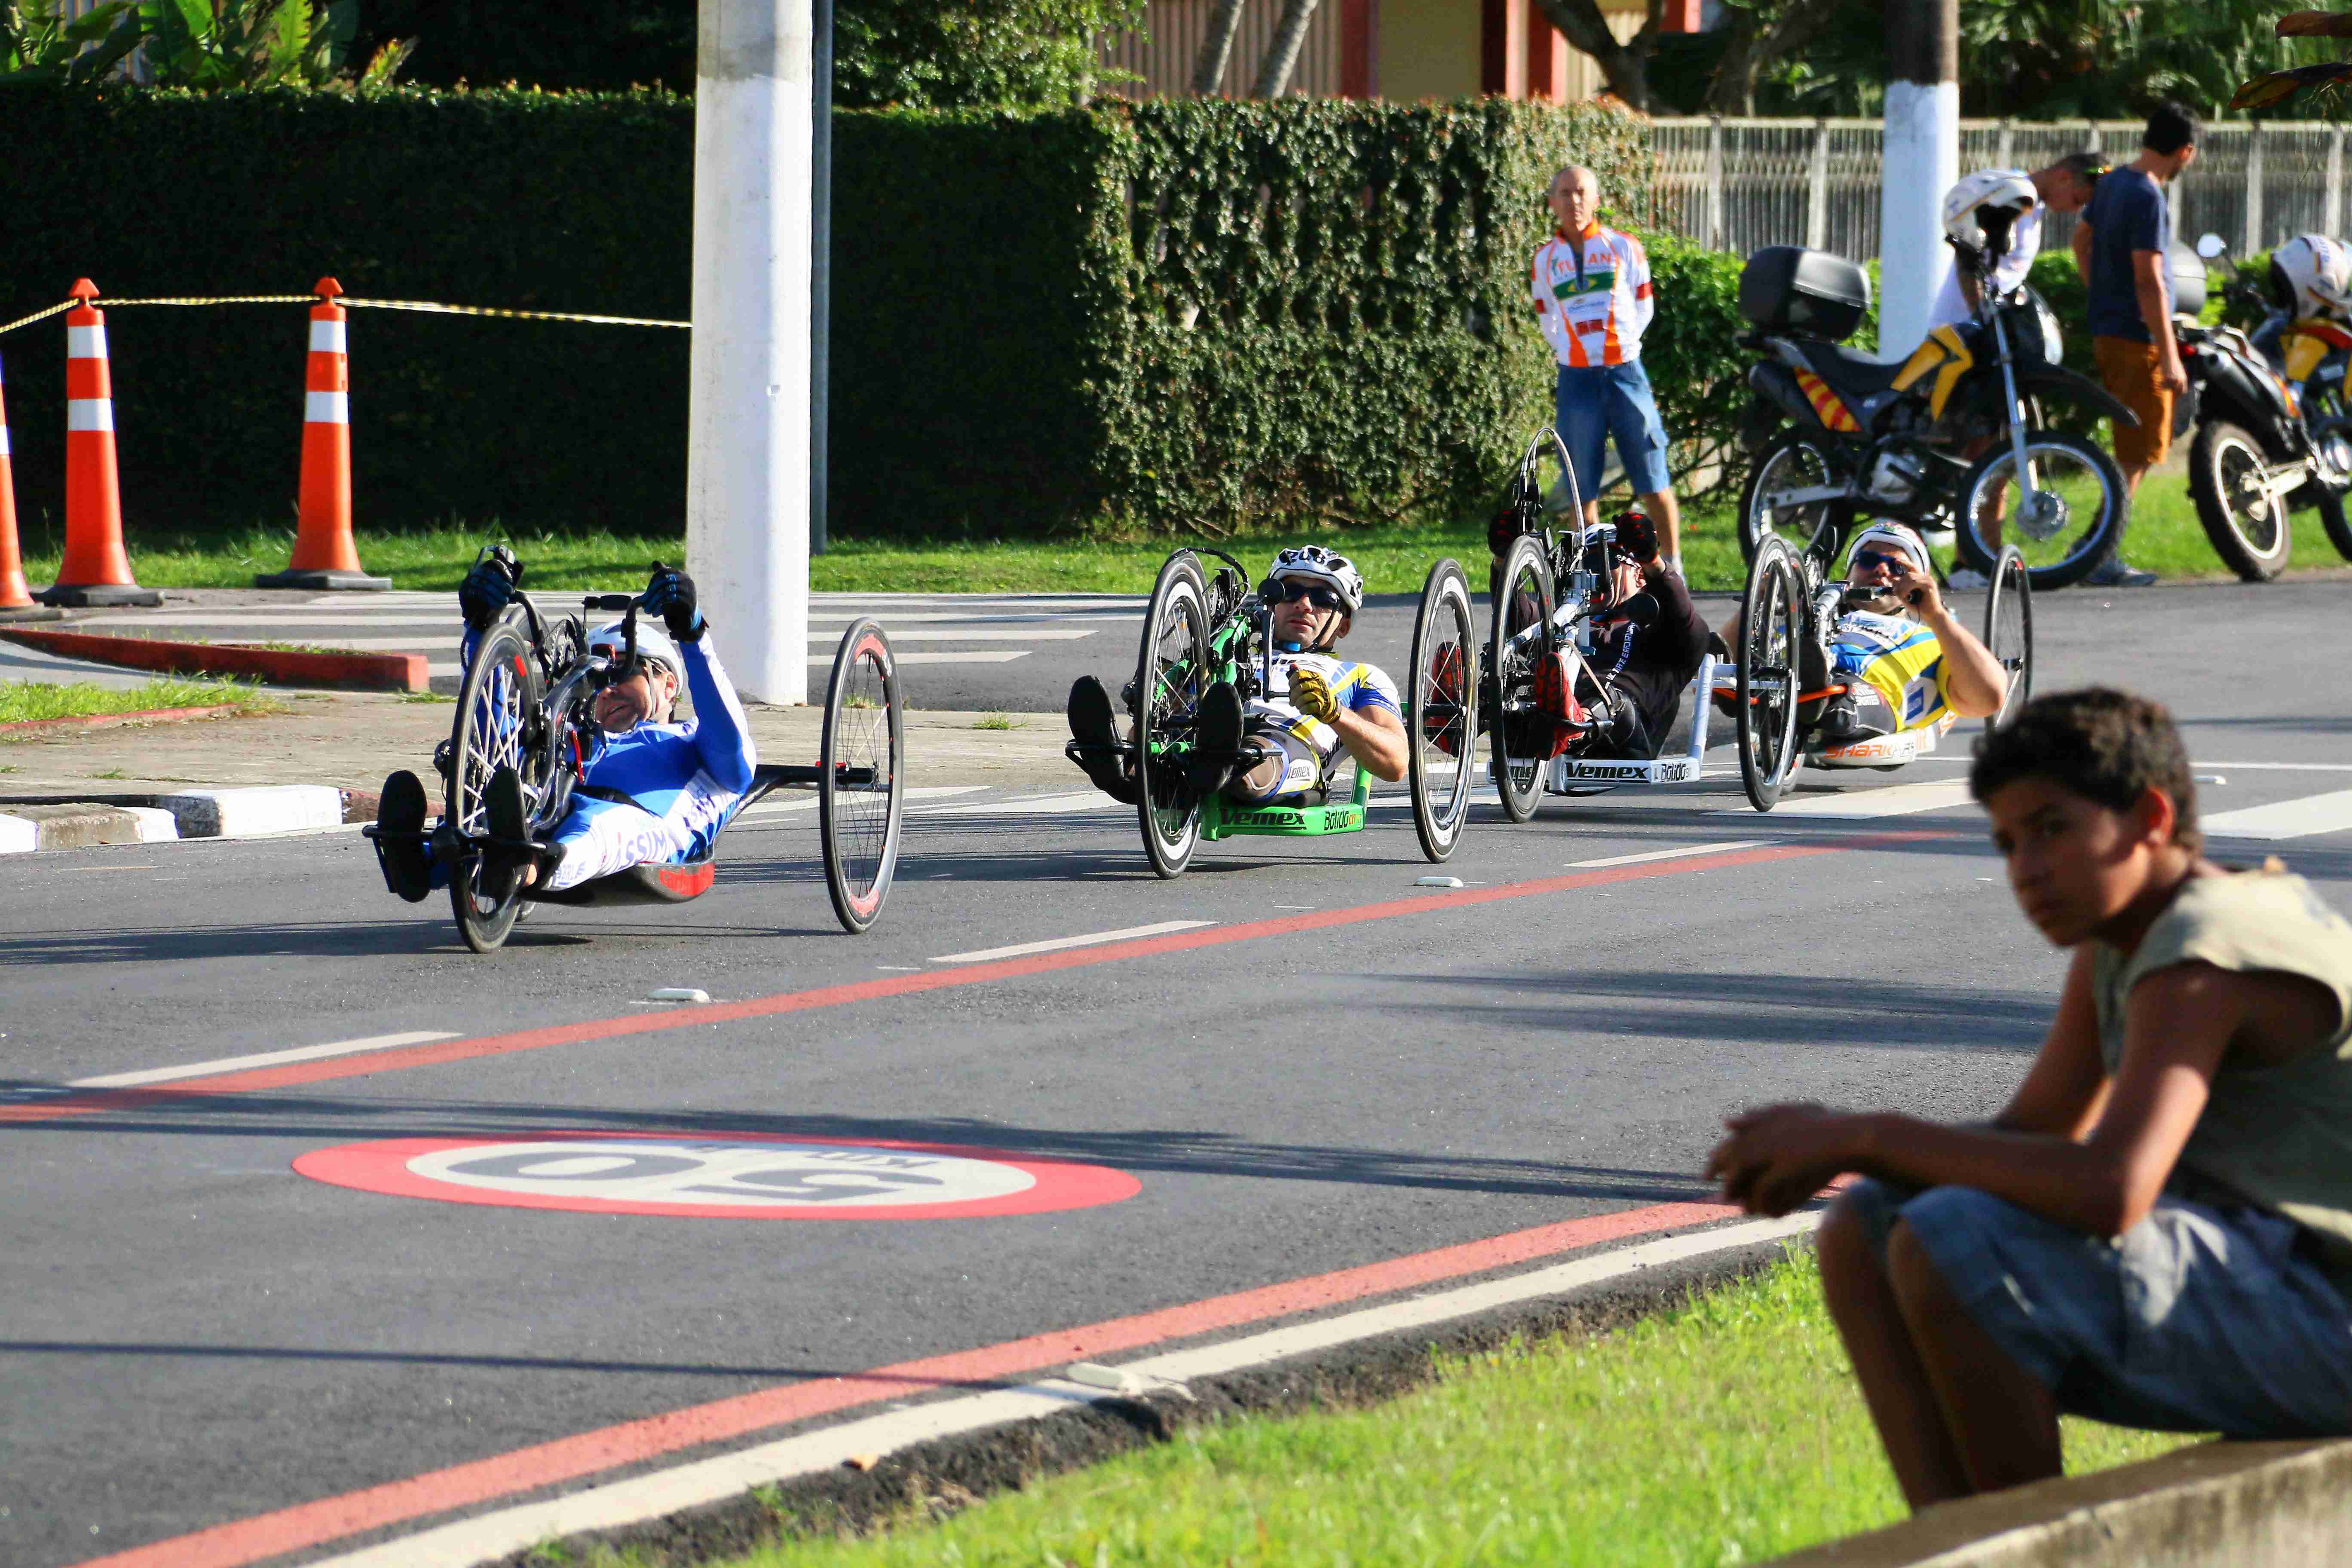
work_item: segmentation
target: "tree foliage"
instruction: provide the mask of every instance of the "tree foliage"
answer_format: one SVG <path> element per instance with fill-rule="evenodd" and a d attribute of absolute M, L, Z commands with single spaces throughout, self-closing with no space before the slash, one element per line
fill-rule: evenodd
<path fill-rule="evenodd" d="M 838 0 L 835 15 L 835 102 L 839 107 L 981 108 L 1039 109 L 1076 105 L 1091 96 L 1100 73 L 1095 40 L 1102 31 L 1137 25 L 1140 6 L 1123 0 Z"/>

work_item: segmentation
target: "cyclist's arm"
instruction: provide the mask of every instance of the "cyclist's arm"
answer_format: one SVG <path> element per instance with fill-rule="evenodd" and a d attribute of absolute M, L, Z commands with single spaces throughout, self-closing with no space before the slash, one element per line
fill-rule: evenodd
<path fill-rule="evenodd" d="M 1329 723 L 1353 758 L 1375 776 L 1390 783 L 1403 778 L 1409 761 L 1407 737 L 1402 719 L 1394 709 L 1381 703 L 1370 703 L 1360 709 L 1340 708 Z"/>
<path fill-rule="evenodd" d="M 1938 603 L 1932 603 L 1920 610 L 1921 622 L 1936 636 L 1940 646 L 1946 699 L 1954 711 L 1963 717 L 1983 717 L 1999 712 L 2007 697 L 2007 676 L 2000 664 L 1980 640 Z"/>
<path fill-rule="evenodd" d="M 718 659 L 711 635 L 707 629 L 699 639 L 678 643 L 696 715 L 694 742 L 703 768 L 722 788 L 740 792 L 750 787 L 757 758 L 748 722 L 731 682 Z"/>

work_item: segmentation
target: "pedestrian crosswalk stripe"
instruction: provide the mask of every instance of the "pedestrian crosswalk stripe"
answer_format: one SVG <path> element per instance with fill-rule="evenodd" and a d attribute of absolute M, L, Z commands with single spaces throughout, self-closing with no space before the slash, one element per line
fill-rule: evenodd
<path fill-rule="evenodd" d="M 2210 837 L 2272 840 L 2294 838 L 2352 829 L 2352 791 L 2337 791 L 2212 815 L 2202 819 L 2201 827 Z"/>
<path fill-rule="evenodd" d="M 1790 794 L 1783 796 L 1774 814 L 1778 817 L 1837 818 L 1867 818 L 1914 814 L 1970 804 L 1969 786 L 1959 782 L 1930 782 L 1827 795 Z M 1713 815 L 1753 815 L 1737 807 Z"/>

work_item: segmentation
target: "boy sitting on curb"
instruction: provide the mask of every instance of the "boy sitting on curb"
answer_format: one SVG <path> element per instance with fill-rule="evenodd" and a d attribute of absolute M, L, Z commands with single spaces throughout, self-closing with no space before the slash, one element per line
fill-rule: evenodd
<path fill-rule="evenodd" d="M 2189 760 L 2168 714 L 2158 704 L 2110 689 L 2045 696 L 1979 742 L 1970 778 L 2028 921 L 2074 955 L 2049 1034 L 2009 1106 L 1987 1127 L 1947 1127 L 1890 1113 L 1842 1115 L 1807 1105 L 1777 1105 L 1737 1116 L 1708 1163 L 1728 1199 L 1759 1214 L 1789 1213 L 1843 1172 L 1863 1175 L 1835 1201 L 1818 1236 L 1824 1290 L 1889 1459 L 1912 1507 L 2060 1475 L 2059 1412 L 2145 1428 L 2282 1438 L 2352 1433 L 2352 929 L 2300 879 L 2275 868 L 2234 872 L 2202 858 Z"/>

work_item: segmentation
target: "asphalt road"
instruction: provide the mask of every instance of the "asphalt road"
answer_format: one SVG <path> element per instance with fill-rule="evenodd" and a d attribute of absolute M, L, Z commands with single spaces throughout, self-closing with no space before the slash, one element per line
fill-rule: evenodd
<path fill-rule="evenodd" d="M 1999 1103 L 2043 1026 L 2063 965 L 2017 916 L 1971 809 L 1942 802 L 1961 768 L 1932 759 L 1895 775 L 1843 775 L 1759 817 L 1721 773 L 1694 787 L 1549 802 L 1524 827 L 1482 807 L 1449 866 L 1469 900 L 1431 893 L 1400 795 L 1353 837 L 1209 845 L 1180 881 L 1150 878 L 1128 813 L 1034 805 L 1003 791 L 921 802 L 889 908 L 865 939 L 834 927 L 805 812 L 732 829 L 715 891 L 678 910 L 543 912 L 488 959 L 458 948 L 443 905 L 391 901 L 356 837 L 150 846 L 0 859 L 0 1562 L 48 1568 L 758 1389 L 1013 1339 L 1585 1215 L 1705 1194 L 1695 1173 L 1726 1111 L 1765 1099 L 1805 1097 L 1962 1118 Z M 2050 596 L 2039 606 L 2042 689 L 2103 678 L 2164 696 L 2185 720 L 2210 816 L 2304 801 L 2298 837 L 2219 844 L 2225 855 L 2280 854 L 2352 909 L 2352 787 L 2342 586 L 2320 584 Z M 682 1134 L 704 1149 L 793 1137 L 968 1147 L 1108 1168 L 1073 1206 L 993 1217 L 764 1219 L 510 1206 L 341 1185 L 383 1140 L 523 1140 L 572 1131 Z M 283 1081 L 57 1113 L 61 1085 L 404 1032 L 452 1037 L 446 1060 L 421 1047 L 327 1057 Z M 1164 947 L 1026 974 L 969 959 L 995 947 L 1192 921 Z M 872 984 L 704 1023 L 642 1001 L 655 986 L 698 986 L 722 1002 Z M 849 1153 L 851 1176 L 803 1177 L 812 1200 L 950 1179 Z M 541 1165 L 541 1192 L 646 1159 L 642 1151 Z M 1402 611 L 1367 616 L 1366 652 L 1401 643 Z M 1017 662 L 1066 687 L 1069 653 Z M 706 1202 L 751 1203 L 719 1179 Z"/>

